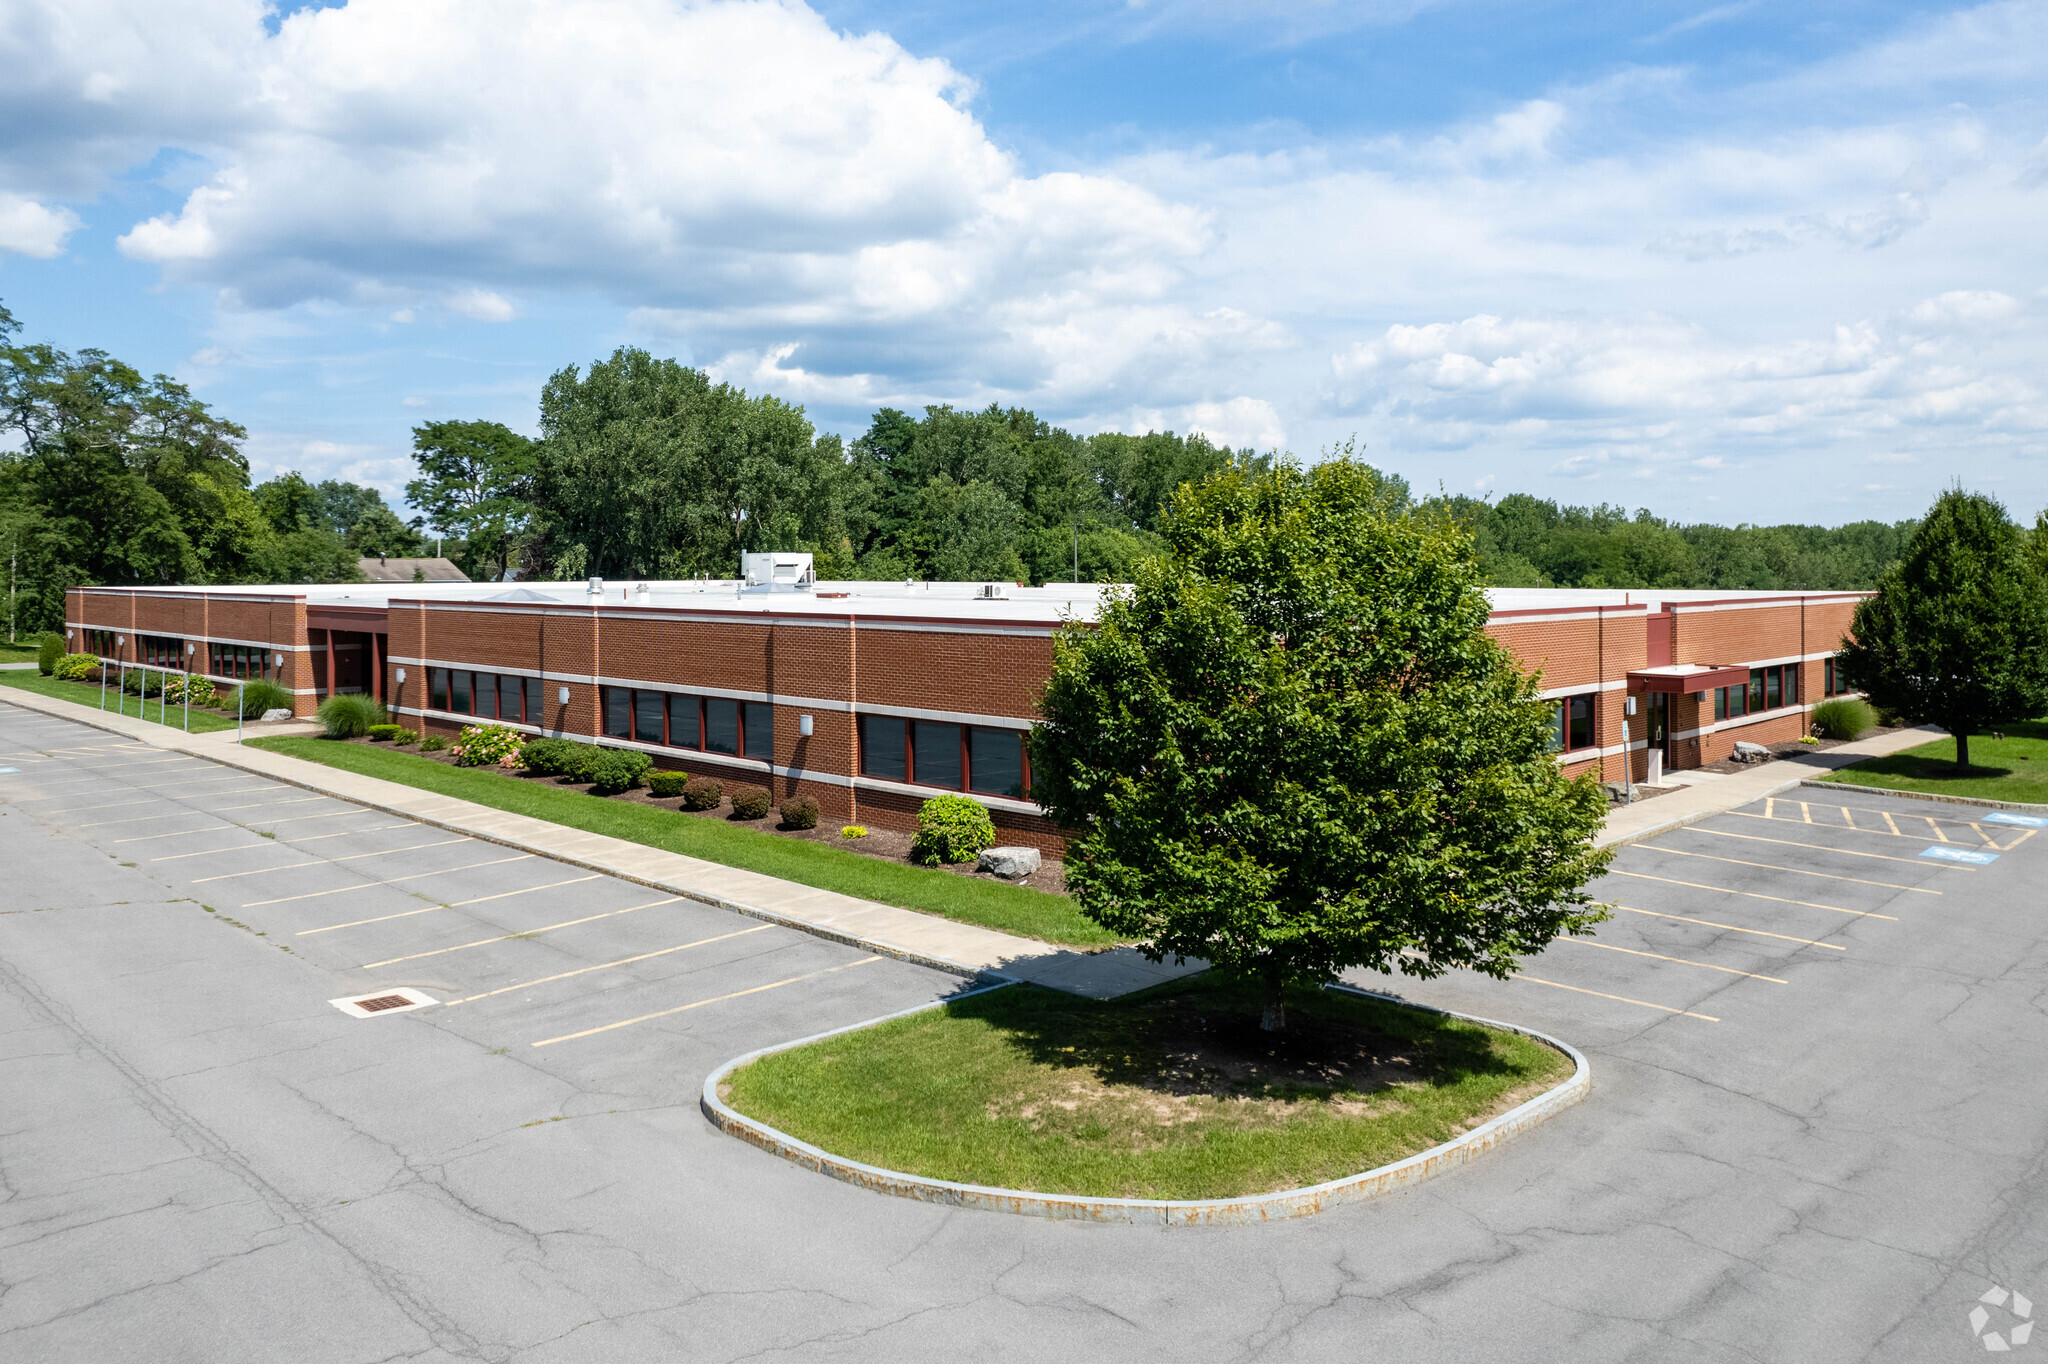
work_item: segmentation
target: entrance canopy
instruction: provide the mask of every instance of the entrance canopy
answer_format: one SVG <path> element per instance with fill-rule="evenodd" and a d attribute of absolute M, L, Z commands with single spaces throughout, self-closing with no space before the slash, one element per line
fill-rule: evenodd
<path fill-rule="evenodd" d="M 1701 692 L 1729 686 L 1748 685 L 1749 667 L 1711 664 L 1677 664 L 1631 671 L 1626 674 L 1628 689 L 1634 692 L 1681 694 Z"/>

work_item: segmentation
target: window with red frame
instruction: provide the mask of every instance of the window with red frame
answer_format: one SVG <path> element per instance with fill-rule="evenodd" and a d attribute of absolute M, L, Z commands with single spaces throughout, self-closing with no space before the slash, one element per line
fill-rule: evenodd
<path fill-rule="evenodd" d="M 862 715 L 859 724 L 862 775 L 888 780 L 1021 799 L 1029 790 L 1029 761 L 1022 731 L 1008 728 L 963 725 L 879 715 Z"/>

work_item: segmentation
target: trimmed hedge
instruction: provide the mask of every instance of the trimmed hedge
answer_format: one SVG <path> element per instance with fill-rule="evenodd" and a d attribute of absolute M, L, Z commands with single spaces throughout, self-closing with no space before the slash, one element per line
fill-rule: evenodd
<path fill-rule="evenodd" d="M 653 766 L 652 757 L 639 751 L 593 747 L 590 756 L 583 759 L 579 775 L 591 785 L 592 794 L 599 795 L 617 794 L 639 785 Z"/>
<path fill-rule="evenodd" d="M 771 804 L 770 792 L 760 788 L 746 788 L 732 796 L 732 818 L 742 820 L 757 820 L 766 817 Z"/>
<path fill-rule="evenodd" d="M 674 798 L 682 795 L 686 786 L 691 779 L 686 772 L 668 770 L 652 771 L 647 778 L 647 784 L 650 794 L 657 798 Z"/>
<path fill-rule="evenodd" d="M 375 742 L 394 742 L 405 731 L 400 725 L 393 723 L 371 725 L 366 732 L 366 737 Z"/>
<path fill-rule="evenodd" d="M 919 809 L 917 833 L 911 851 L 912 860 L 924 866 L 966 862 L 995 843 L 994 827 L 987 808 L 965 796 L 943 795 L 926 800 Z"/>
<path fill-rule="evenodd" d="M 52 675 L 57 664 L 64 656 L 64 638 L 55 632 L 45 632 L 41 638 L 38 650 L 38 667 L 41 674 L 47 676 Z"/>
<path fill-rule="evenodd" d="M 541 737 L 528 740 L 521 750 L 522 761 L 527 771 L 537 776 L 558 777 L 565 775 L 576 760 L 576 750 L 587 747 L 562 738 Z"/>
<path fill-rule="evenodd" d="M 795 830 L 808 830 L 816 827 L 820 813 L 816 802 L 806 795 L 784 800 L 779 810 L 783 827 Z"/>
<path fill-rule="evenodd" d="M 693 811 L 708 811 L 716 808 L 723 799 L 723 784 L 713 778 L 699 777 L 685 783 L 682 792 L 684 808 Z"/>

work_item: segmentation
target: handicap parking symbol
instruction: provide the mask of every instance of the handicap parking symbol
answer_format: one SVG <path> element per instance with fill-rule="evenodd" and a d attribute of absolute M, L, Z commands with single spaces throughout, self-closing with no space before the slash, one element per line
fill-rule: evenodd
<path fill-rule="evenodd" d="M 1973 865 L 1987 865 L 1996 860 L 1997 854 L 1943 845 L 1936 845 L 1925 848 L 1919 856 Z"/>
<path fill-rule="evenodd" d="M 2048 827 L 2048 818 L 2014 814 L 2002 811 L 1996 811 L 1982 817 L 1983 821 L 2034 828 Z"/>

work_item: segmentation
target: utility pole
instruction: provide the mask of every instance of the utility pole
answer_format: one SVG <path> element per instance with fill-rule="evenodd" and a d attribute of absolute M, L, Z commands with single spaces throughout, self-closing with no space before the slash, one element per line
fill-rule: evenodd
<path fill-rule="evenodd" d="M 16 572 L 18 564 L 18 529 L 14 534 L 10 549 L 9 602 L 9 643 L 13 645 L 16 641 Z"/>

